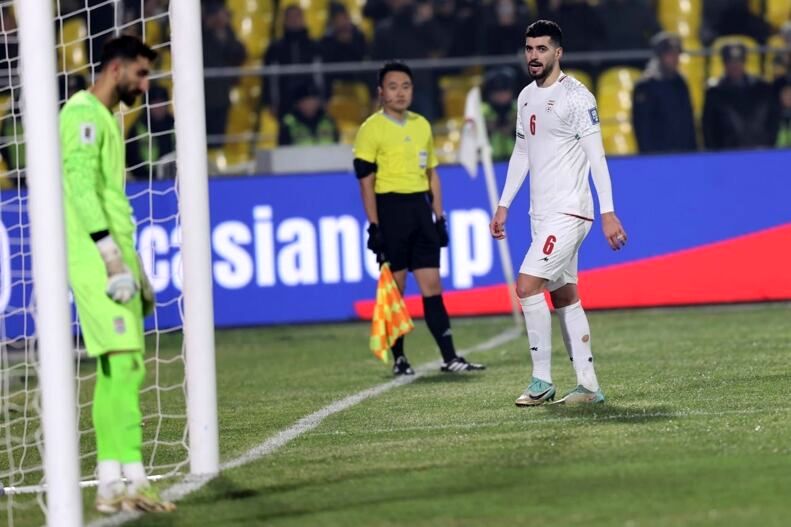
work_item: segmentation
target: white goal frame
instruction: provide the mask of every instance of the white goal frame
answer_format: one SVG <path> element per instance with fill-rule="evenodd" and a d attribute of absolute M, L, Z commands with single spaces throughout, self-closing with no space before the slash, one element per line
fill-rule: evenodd
<path fill-rule="evenodd" d="M 63 527 L 82 526 L 75 372 L 68 294 L 58 117 L 57 69 L 55 62 L 54 19 L 51 0 L 15 0 L 19 29 L 19 45 L 23 93 L 25 137 L 28 151 L 38 153 L 28 158 L 27 173 L 34 285 L 37 292 L 37 331 L 42 399 L 42 424 L 44 440 L 44 468 L 47 502 L 47 525 Z M 200 3 L 193 0 L 170 0 L 178 176 L 180 192 L 179 208 L 182 225 L 182 251 L 185 349 L 190 469 L 191 475 L 217 475 L 219 468 L 211 258 L 205 121 Z"/>

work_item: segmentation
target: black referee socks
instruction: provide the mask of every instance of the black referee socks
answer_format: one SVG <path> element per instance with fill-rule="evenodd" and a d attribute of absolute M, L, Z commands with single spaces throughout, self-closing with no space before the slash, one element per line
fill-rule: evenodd
<path fill-rule="evenodd" d="M 391 348 L 392 355 L 394 360 L 396 360 L 400 357 L 404 357 L 404 350 L 403 352 L 404 344 L 404 336 L 400 336 L 395 342 Z"/>
<path fill-rule="evenodd" d="M 444 305 L 442 295 L 427 297 L 423 297 L 424 317 L 428 327 L 439 347 L 443 358 L 446 363 L 457 357 L 453 343 L 448 313 Z"/>

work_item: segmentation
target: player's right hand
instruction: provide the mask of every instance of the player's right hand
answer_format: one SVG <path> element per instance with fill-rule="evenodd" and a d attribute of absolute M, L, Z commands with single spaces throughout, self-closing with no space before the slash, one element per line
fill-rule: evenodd
<path fill-rule="evenodd" d="M 121 251 L 111 236 L 107 235 L 96 242 L 97 247 L 105 264 L 108 278 L 106 293 L 113 301 L 123 304 L 129 302 L 136 293 L 138 288 L 137 283 L 132 273 L 123 260 Z"/>
<path fill-rule="evenodd" d="M 508 209 L 506 207 L 498 206 L 495 214 L 490 224 L 490 232 L 493 238 L 499 240 L 505 239 L 506 236 L 505 231 L 505 225 L 507 218 Z"/>

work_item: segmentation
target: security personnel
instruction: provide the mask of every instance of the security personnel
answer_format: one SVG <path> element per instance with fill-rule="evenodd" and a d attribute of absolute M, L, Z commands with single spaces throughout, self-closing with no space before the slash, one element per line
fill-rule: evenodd
<path fill-rule="evenodd" d="M 439 271 L 440 249 L 448 245 L 448 231 L 442 208 L 440 182 L 435 168 L 438 163 L 434 151 L 431 127 L 425 118 L 408 110 L 413 98 L 413 76 L 410 68 L 401 62 L 388 62 L 379 70 L 378 89 L 383 109 L 368 118 L 359 129 L 354 148 L 354 168 L 360 184 L 364 208 L 369 222 L 367 247 L 377 255 L 378 261 L 388 260 L 400 291 L 404 292 L 407 270 L 412 271 L 422 295 L 426 323 L 438 345 L 444 361 L 441 372 L 460 372 L 486 369 L 483 365 L 469 362 L 456 354 L 452 338 L 449 317 L 443 302 Z M 395 360 L 393 371 L 395 375 L 410 375 L 414 373 L 405 356 L 402 336 L 391 349 Z"/>

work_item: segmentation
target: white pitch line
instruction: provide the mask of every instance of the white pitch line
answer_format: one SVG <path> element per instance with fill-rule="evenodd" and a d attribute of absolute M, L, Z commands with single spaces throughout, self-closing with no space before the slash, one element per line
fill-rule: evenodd
<path fill-rule="evenodd" d="M 402 376 L 391 381 L 375 386 L 339 400 L 301 419 L 288 428 L 280 431 L 240 456 L 220 465 L 221 472 L 251 463 L 273 453 L 293 440 L 318 427 L 326 418 L 397 387 L 411 383 L 428 373 L 435 371 L 442 362 L 436 361 L 416 368 L 414 376 Z M 175 502 L 200 489 L 216 476 L 193 476 L 187 475 L 178 483 L 164 490 L 161 494 L 163 499 Z M 471 348 L 460 351 L 461 356 L 469 353 L 489 350 L 509 342 L 523 333 L 513 327 Z M 142 517 L 142 512 L 123 512 L 91 522 L 87 527 L 115 527 Z"/>

